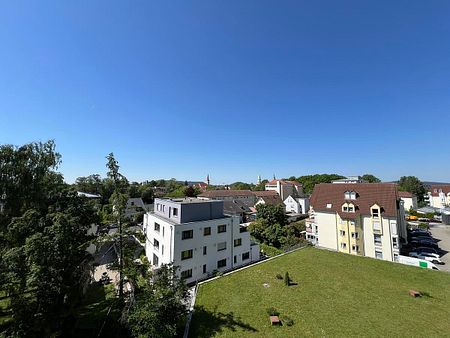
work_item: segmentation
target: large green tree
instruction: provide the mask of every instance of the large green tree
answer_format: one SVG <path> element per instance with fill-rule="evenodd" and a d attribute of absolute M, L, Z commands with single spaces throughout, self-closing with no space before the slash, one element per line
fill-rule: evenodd
<path fill-rule="evenodd" d="M 96 213 L 90 201 L 79 196 L 65 184 L 62 177 L 56 170 L 62 157 L 56 152 L 54 141 L 32 143 L 19 147 L 8 145 L 0 146 L 0 193 L 4 207 L 0 217 L 0 289 L 11 299 L 12 326 L 7 328 L 5 334 L 9 336 L 45 337 L 61 335 L 65 327 L 72 324 L 73 309 L 81 295 L 81 291 L 89 280 L 90 258 L 85 251 L 89 238 L 86 233 L 90 225 L 96 221 Z"/>
<path fill-rule="evenodd" d="M 345 177 L 340 175 L 334 174 L 317 174 L 313 175 L 300 176 L 297 179 L 298 182 L 302 183 L 304 193 L 308 194 L 312 193 L 315 185 L 321 183 L 330 183 L 334 180 L 345 178 Z"/>
<path fill-rule="evenodd" d="M 424 195 L 425 197 L 426 190 L 423 184 L 417 177 L 413 176 L 402 176 L 399 181 L 399 190 L 409 192 L 417 196 L 418 201 L 420 202 L 424 200 Z"/>
<path fill-rule="evenodd" d="M 371 174 L 363 174 L 361 178 L 369 183 L 380 183 L 381 181 L 380 179 L 375 176 Z"/>
<path fill-rule="evenodd" d="M 129 326 L 132 334 L 135 337 L 169 338 L 181 335 L 185 317 L 187 313 L 188 295 L 188 289 L 183 280 L 178 276 L 174 267 L 170 265 L 163 265 L 140 284 L 136 286 L 134 294 L 134 301 L 130 303 L 127 320 Z"/>

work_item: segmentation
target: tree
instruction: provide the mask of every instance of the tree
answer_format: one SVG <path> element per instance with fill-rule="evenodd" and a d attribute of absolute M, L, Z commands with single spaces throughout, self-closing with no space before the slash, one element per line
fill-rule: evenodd
<path fill-rule="evenodd" d="M 124 282 L 123 278 L 124 276 L 123 271 L 124 263 L 123 265 L 124 255 L 124 233 L 123 229 L 124 225 L 124 213 L 128 197 L 123 193 L 123 189 L 126 185 L 127 180 L 119 171 L 119 166 L 118 162 L 115 158 L 113 153 L 110 153 L 107 157 L 107 162 L 106 166 L 108 169 L 107 175 L 114 183 L 114 191 L 110 199 L 110 202 L 114 216 L 117 222 L 118 228 L 118 242 L 119 260 L 118 264 L 119 276 L 119 297 L 120 301 L 123 301 L 123 288 Z"/>
<path fill-rule="evenodd" d="M 375 176 L 371 174 L 364 174 L 361 178 L 369 183 L 380 183 L 381 181 L 380 179 Z"/>
<path fill-rule="evenodd" d="M 423 184 L 417 177 L 413 176 L 402 176 L 399 181 L 399 190 L 409 192 L 417 196 L 418 201 L 420 202 L 424 200 L 424 197 L 426 193 L 426 190 Z"/>
<path fill-rule="evenodd" d="M 230 185 L 230 189 L 237 190 L 251 190 L 255 187 L 253 186 L 255 185 L 247 183 L 243 182 L 235 182 Z"/>
<path fill-rule="evenodd" d="M 265 186 L 268 182 L 268 180 L 266 179 L 264 180 L 262 180 L 260 184 L 253 186 L 253 190 L 256 191 L 263 191 L 265 190 Z"/>
<path fill-rule="evenodd" d="M 60 335 L 62 329 L 72 322 L 73 306 L 81 296 L 81 290 L 89 278 L 90 260 L 85 251 L 88 242 L 87 229 L 97 219 L 92 204 L 85 198 L 80 197 L 63 182 L 62 175 L 56 172 L 61 156 L 56 152 L 54 141 L 32 143 L 19 147 L 8 145 L 0 147 L 0 191 L 5 207 L 0 216 L 0 288 L 11 300 L 12 323 L 5 333 L 8 336 L 52 336 Z"/>
<path fill-rule="evenodd" d="M 146 279 L 141 287 L 136 288 L 135 295 L 135 300 L 130 308 L 127 320 L 131 332 L 134 337 L 142 337 L 167 338 L 176 336 L 183 327 L 184 320 L 187 313 L 188 296 L 188 289 L 183 280 L 178 277 L 175 268 L 170 265 L 163 265 L 154 272 L 151 279 Z"/>
<path fill-rule="evenodd" d="M 287 222 L 287 217 L 286 217 L 284 205 L 280 204 L 281 205 L 276 205 L 260 204 L 256 206 L 257 214 L 257 219 L 264 219 L 271 225 L 277 223 L 282 226 L 284 226 Z"/>
<path fill-rule="evenodd" d="M 297 180 L 298 182 L 302 183 L 304 193 L 308 194 L 312 194 L 315 184 L 324 183 L 330 183 L 334 180 L 345 178 L 345 177 L 340 175 L 334 174 L 315 174 L 317 175 L 312 175 L 302 176 L 298 177 Z"/>

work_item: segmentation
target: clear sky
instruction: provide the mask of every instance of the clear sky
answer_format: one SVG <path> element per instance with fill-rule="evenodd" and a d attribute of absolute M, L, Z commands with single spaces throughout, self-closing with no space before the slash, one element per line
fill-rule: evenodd
<path fill-rule="evenodd" d="M 372 173 L 387 181 L 414 174 L 424 180 L 450 181 L 450 1 L 334 1 L 229 1 L 91 1 L 15 1 L 1 1 L 0 8 L 0 143 L 22 144 L 29 141 L 55 139 L 63 158 L 61 169 L 69 183 L 79 176 L 105 172 L 105 156 L 113 151 L 130 181 L 156 178 L 203 179 L 209 172 L 213 183 L 256 180 L 258 174 L 264 178 L 321 173 L 359 174 Z"/>

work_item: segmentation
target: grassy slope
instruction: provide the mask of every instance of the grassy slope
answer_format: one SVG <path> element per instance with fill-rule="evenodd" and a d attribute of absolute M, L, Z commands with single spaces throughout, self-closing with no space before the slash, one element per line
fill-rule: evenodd
<path fill-rule="evenodd" d="M 190 337 L 207 337 L 211 336 L 238 337 L 246 336 L 259 337 L 290 337 L 313 336 L 329 337 L 344 336 L 450 336 L 450 274 L 401 265 L 362 257 L 358 257 L 311 248 L 307 248 L 205 284 L 200 287 L 190 333 Z M 291 317 L 295 323 L 292 327 L 271 327 L 265 310 L 269 307 L 274 307 L 283 315 Z M 296 285 L 287 287 L 274 276 L 278 273 L 283 275 L 287 270 Z M 429 295 L 415 300 L 407 294 L 409 289 L 416 289 Z M 270 288 L 264 288 L 262 283 L 270 283 Z M 426 318 L 434 318 L 433 322 Z"/>

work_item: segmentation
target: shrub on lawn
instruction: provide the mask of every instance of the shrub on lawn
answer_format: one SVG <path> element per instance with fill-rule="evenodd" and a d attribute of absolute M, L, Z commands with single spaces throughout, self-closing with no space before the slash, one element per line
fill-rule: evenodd
<path fill-rule="evenodd" d="M 284 281 L 286 286 L 289 286 L 291 281 L 290 277 L 288 272 L 285 273 Z"/>
<path fill-rule="evenodd" d="M 285 325 L 290 326 L 292 326 L 294 323 L 294 321 L 292 320 L 293 319 L 287 316 L 283 316 L 282 321 Z"/>
<path fill-rule="evenodd" d="M 269 316 L 279 316 L 279 313 L 275 308 L 271 307 L 266 310 Z"/>
<path fill-rule="evenodd" d="M 282 280 L 283 278 L 281 274 L 277 273 L 276 276 L 277 279 Z"/>

